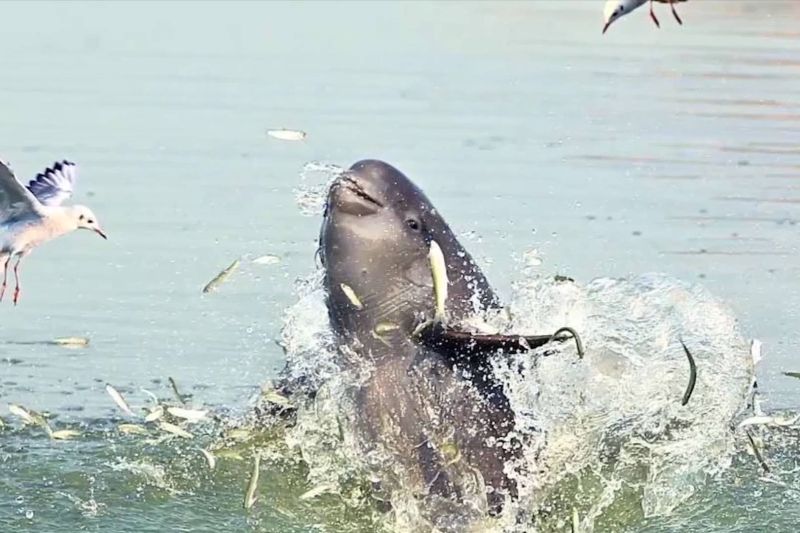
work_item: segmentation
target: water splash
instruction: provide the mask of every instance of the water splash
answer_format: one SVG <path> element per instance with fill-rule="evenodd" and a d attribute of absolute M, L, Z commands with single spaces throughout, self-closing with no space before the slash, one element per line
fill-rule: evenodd
<path fill-rule="evenodd" d="M 57 493 L 69 500 L 80 512 L 84 518 L 95 518 L 106 509 L 106 504 L 95 500 L 94 492 L 94 488 L 90 487 L 88 499 L 85 500 L 66 492 L 60 491 Z"/>
<path fill-rule="evenodd" d="M 318 162 L 309 162 L 304 165 L 300 173 L 300 183 L 294 190 L 295 200 L 303 216 L 318 216 L 323 213 L 328 190 L 332 182 L 343 173 L 345 169 L 337 165 Z"/>
<path fill-rule="evenodd" d="M 113 472 L 123 472 L 128 473 L 141 480 L 142 484 L 164 491 L 174 496 L 182 495 L 183 491 L 175 487 L 165 464 L 147 459 L 132 459 L 124 457 L 119 457 L 116 461 L 107 463 L 105 466 Z"/>
<path fill-rule="evenodd" d="M 566 343 L 559 354 L 539 359 L 534 352 L 497 361 L 496 367 L 515 410 L 518 431 L 526 445 L 517 476 L 522 496 L 497 519 L 480 525 L 481 530 L 529 530 L 532 519 L 540 530 L 559 529 L 577 512 L 583 530 L 628 524 L 635 519 L 669 514 L 713 476 L 729 467 L 735 448 L 730 422 L 742 406 L 752 379 L 752 358 L 731 312 L 705 290 L 658 274 L 626 279 L 600 279 L 583 286 L 574 282 L 540 278 L 528 273 L 516 284 L 508 311 L 486 319 L 484 323 L 507 331 L 541 333 L 569 325 L 581 332 L 588 353 L 582 361 Z M 309 379 L 320 389 L 316 399 L 297 411 L 297 424 L 287 433 L 287 442 L 301 454 L 308 467 L 310 484 L 338 486 L 357 505 L 374 506 L 374 499 L 389 498 L 394 513 L 376 519 L 393 529 L 428 527 L 428 513 L 408 489 L 378 496 L 370 491 L 371 473 L 377 467 L 393 469 L 390 457 L 360 454 L 356 428 L 358 415 L 354 395 L 363 378 L 351 360 L 333 346 L 321 285 L 320 272 L 303 282 L 298 303 L 287 311 L 282 337 L 292 375 Z M 697 387 L 687 407 L 680 405 L 690 371 L 678 339 L 683 338 L 699 365 Z"/>
<path fill-rule="evenodd" d="M 669 514 L 709 478 L 728 468 L 735 449 L 730 422 L 743 407 L 753 376 L 752 358 L 731 311 L 701 287 L 689 285 L 662 275 L 650 274 L 628 279 L 597 279 L 584 287 L 575 283 L 529 278 L 517 283 L 510 307 L 513 331 L 551 331 L 566 324 L 580 331 L 588 354 L 580 361 L 566 347 L 560 356 L 544 358 L 534 364 L 529 354 L 500 365 L 521 430 L 540 437 L 527 458 L 543 473 L 535 479 L 520 479 L 526 485 L 531 508 L 548 507 L 558 514 L 568 505 L 581 509 L 585 525 L 613 519 L 610 515 L 624 513 L 648 517 Z M 680 404 L 690 373 L 680 342 L 681 337 L 693 353 L 698 365 L 697 386 L 687 407 Z"/>

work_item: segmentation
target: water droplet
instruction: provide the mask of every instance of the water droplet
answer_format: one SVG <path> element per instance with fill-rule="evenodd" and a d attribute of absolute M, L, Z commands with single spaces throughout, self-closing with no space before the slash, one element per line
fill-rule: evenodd
<path fill-rule="evenodd" d="M 542 259 L 538 250 L 534 249 L 524 253 L 522 258 L 526 266 L 532 267 L 542 265 Z"/>
<path fill-rule="evenodd" d="M 327 196 L 327 192 L 330 185 L 344 171 L 341 167 L 334 165 L 312 162 L 305 165 L 300 175 L 301 182 L 304 182 L 294 189 L 296 202 L 304 216 L 315 216 L 323 213 Z M 317 182 L 309 185 L 309 181 Z"/>
<path fill-rule="evenodd" d="M 20 495 L 15 500 L 15 502 L 19 504 L 24 502 L 24 497 Z"/>
<path fill-rule="evenodd" d="M 25 513 L 25 517 L 30 520 L 32 520 L 34 516 L 34 511 L 32 510 L 27 510 Z"/>
<path fill-rule="evenodd" d="M 476 240 L 480 240 L 480 236 L 476 231 L 472 230 L 467 230 L 469 231 L 462 232 L 460 236 L 465 239 L 474 241 Z"/>

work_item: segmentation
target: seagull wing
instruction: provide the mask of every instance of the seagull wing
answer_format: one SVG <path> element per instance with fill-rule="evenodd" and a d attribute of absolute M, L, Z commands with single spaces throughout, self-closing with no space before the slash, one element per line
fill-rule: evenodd
<path fill-rule="evenodd" d="M 39 174 L 27 184 L 27 188 L 43 205 L 54 206 L 59 205 L 72 196 L 77 176 L 77 165 L 72 162 L 64 160 L 56 163 Z"/>
<path fill-rule="evenodd" d="M 41 204 L 34 195 L 19 182 L 8 165 L 4 162 L 0 161 L 0 223 L 4 223 L 29 214 L 38 214 L 41 208 Z"/>

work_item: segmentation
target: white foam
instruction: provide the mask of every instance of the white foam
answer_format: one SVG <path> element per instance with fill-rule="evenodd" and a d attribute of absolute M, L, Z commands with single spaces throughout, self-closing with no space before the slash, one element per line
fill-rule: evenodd
<path fill-rule="evenodd" d="M 741 408 L 753 376 L 753 358 L 730 310 L 702 288 L 653 273 L 629 279 L 597 279 L 585 285 L 537 277 L 527 272 L 525 278 L 515 284 L 507 312 L 489 318 L 495 328 L 540 335 L 568 325 L 580 332 L 587 354 L 581 361 L 570 342 L 563 343 L 558 354 L 539 359 L 528 353 L 498 361 L 497 368 L 516 413 L 518 431 L 527 441 L 523 459 L 525 471 L 535 473 L 519 478 L 521 499 L 507 507 L 500 520 L 480 527 L 514 527 L 517 516 L 543 508 L 568 521 L 576 508 L 584 525 L 596 522 L 612 505 L 617 513 L 622 506 L 649 517 L 668 513 L 693 493 L 709 477 L 728 467 L 735 447 L 729 424 Z M 333 346 L 321 285 L 320 273 L 306 279 L 297 304 L 287 310 L 283 338 L 293 375 L 311 377 L 321 388 L 315 401 L 299 410 L 297 423 L 287 438 L 308 464 L 313 484 L 340 483 L 376 468 L 393 469 L 390 457 L 362 457 L 357 444 L 354 393 L 363 377 L 340 363 L 341 357 Z M 415 508 L 419 501 L 401 490 L 393 496 L 392 527 L 425 526 L 425 510 Z M 680 405 L 689 379 L 689 366 L 680 344 L 682 338 L 697 362 L 697 383 L 689 404 Z"/>

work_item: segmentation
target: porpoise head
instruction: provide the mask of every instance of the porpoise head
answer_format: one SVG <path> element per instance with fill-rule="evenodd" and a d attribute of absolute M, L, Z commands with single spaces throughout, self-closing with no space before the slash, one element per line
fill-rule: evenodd
<path fill-rule="evenodd" d="M 325 280 L 331 324 L 335 332 L 346 337 L 357 337 L 361 343 L 370 343 L 369 337 L 378 336 L 384 344 L 392 342 L 393 333 L 406 336 L 422 322 L 433 315 L 435 305 L 431 271 L 428 256 L 432 240 L 437 242 L 444 256 L 449 280 L 449 287 L 446 305 L 450 319 L 458 320 L 481 310 L 498 305 L 496 297 L 479 268 L 423 192 L 402 173 L 388 164 L 377 160 L 364 160 L 356 163 L 332 184 L 329 191 L 320 238 L 319 254 L 325 270 Z"/>

